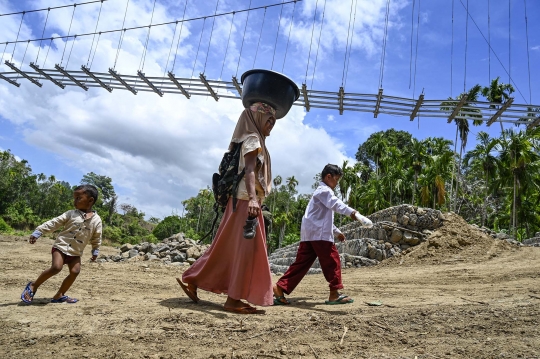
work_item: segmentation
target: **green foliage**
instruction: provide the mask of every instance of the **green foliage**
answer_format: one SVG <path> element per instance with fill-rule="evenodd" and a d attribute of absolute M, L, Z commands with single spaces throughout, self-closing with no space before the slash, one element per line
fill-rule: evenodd
<path fill-rule="evenodd" d="M 169 237 L 174 234 L 181 232 L 182 225 L 182 221 L 179 216 L 173 215 L 164 218 L 154 229 L 152 233 L 157 239 L 162 240 Z"/>
<path fill-rule="evenodd" d="M 106 239 L 108 239 L 114 242 L 121 242 L 122 238 L 122 232 L 120 228 L 116 227 L 106 226 L 103 230 L 102 237 Z"/>
<path fill-rule="evenodd" d="M 0 233 L 5 233 L 10 234 L 14 232 L 12 228 L 0 217 Z"/>

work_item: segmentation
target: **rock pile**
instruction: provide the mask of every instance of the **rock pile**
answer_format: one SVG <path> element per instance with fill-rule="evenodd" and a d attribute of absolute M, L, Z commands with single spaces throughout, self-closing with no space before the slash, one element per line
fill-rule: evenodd
<path fill-rule="evenodd" d="M 358 222 L 352 222 L 340 228 L 347 239 L 344 243 L 336 243 L 340 255 L 342 268 L 377 265 L 382 260 L 398 255 L 404 250 L 424 242 L 431 233 L 442 225 L 445 218 L 441 212 L 436 210 L 409 205 L 401 205 L 377 212 L 367 217 L 374 223 L 373 228 L 365 228 Z M 269 256 L 270 268 L 273 273 L 282 273 L 294 262 L 299 243 L 297 243 L 277 250 Z M 320 265 L 317 260 L 308 273 L 312 274 L 321 272 Z"/>
<path fill-rule="evenodd" d="M 523 240 L 522 244 L 525 245 L 529 246 L 540 247 L 540 232 L 537 232 L 533 238 L 531 238 Z"/>
<path fill-rule="evenodd" d="M 451 212 L 444 215 L 438 210 L 407 205 L 401 205 L 377 212 L 367 217 L 374 223 L 372 228 L 363 228 L 359 222 L 352 222 L 340 228 L 348 240 L 343 243 L 336 243 L 340 255 L 342 268 L 357 267 L 375 265 L 386 259 L 404 254 L 421 247 L 427 242 L 426 248 L 430 249 L 447 246 L 453 248 L 468 246 L 482 240 L 488 244 L 494 239 L 500 239 L 500 244 L 523 245 L 512 237 L 504 233 L 497 233 L 485 227 L 480 227 L 474 224 L 470 225 L 457 215 Z M 298 243 L 277 250 L 269 256 L 270 267 L 273 273 L 283 273 L 295 260 Z M 533 238 L 523 241 L 523 244 L 531 246 L 540 246 L 540 232 Z M 322 272 L 317 260 L 308 273 L 312 274 Z M 451 222 L 449 228 L 442 225 L 447 222 Z M 444 245 L 440 244 L 442 237 Z"/>
<path fill-rule="evenodd" d="M 184 233 L 178 233 L 157 244 L 145 242 L 136 245 L 132 245 L 128 243 L 121 246 L 117 255 L 100 255 L 96 261 L 101 263 L 106 262 L 139 261 L 159 261 L 165 264 L 180 265 L 190 265 L 204 253 L 209 245 L 199 245 L 193 240 L 185 237 Z"/>

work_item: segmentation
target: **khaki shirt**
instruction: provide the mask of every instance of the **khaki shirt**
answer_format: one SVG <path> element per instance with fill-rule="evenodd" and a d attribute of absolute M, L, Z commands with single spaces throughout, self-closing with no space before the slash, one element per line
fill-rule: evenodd
<path fill-rule="evenodd" d="M 97 255 L 101 243 L 102 233 L 102 220 L 95 211 L 90 219 L 85 219 L 85 213 L 79 210 L 69 210 L 61 215 L 37 227 L 35 231 L 45 234 L 53 232 L 59 228 L 64 227 L 55 240 L 53 247 L 70 256 L 81 256 L 86 245 L 90 242 L 92 246 L 92 254 Z"/>

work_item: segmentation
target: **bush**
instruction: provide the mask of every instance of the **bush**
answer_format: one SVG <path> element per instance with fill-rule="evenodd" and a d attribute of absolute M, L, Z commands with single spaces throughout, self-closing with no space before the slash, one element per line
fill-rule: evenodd
<path fill-rule="evenodd" d="M 181 231 L 181 219 L 177 216 L 168 216 L 161 221 L 154 229 L 152 233 L 158 240 L 162 240 L 173 235 Z"/>
<path fill-rule="evenodd" d="M 5 233 L 9 234 L 13 233 L 13 229 L 0 217 L 0 233 Z"/>
<path fill-rule="evenodd" d="M 114 242 L 121 242 L 122 237 L 122 233 L 121 229 L 117 227 L 107 226 L 103 229 L 102 237 L 110 240 Z"/>

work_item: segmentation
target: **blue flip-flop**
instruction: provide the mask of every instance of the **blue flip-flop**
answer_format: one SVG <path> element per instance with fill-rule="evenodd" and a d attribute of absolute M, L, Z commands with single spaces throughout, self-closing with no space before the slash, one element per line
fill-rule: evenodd
<path fill-rule="evenodd" d="M 334 301 L 325 301 L 325 304 L 330 305 L 331 305 L 350 304 L 354 302 L 354 300 L 346 295 L 344 294 L 340 294 L 338 298 Z M 343 300 L 347 298 L 351 299 L 350 300 L 346 301 Z"/>
<path fill-rule="evenodd" d="M 21 295 L 21 299 L 24 303 L 29 304 L 32 302 L 34 296 L 34 292 L 30 289 L 30 284 L 31 286 L 32 282 L 28 282 L 28 283 L 23 291 Z M 25 297 L 26 294 L 32 299 L 28 300 Z"/>
<path fill-rule="evenodd" d="M 67 303 L 72 304 L 78 302 L 78 299 L 69 297 L 70 296 L 64 295 L 57 299 L 51 299 L 51 303 Z"/>
<path fill-rule="evenodd" d="M 273 305 L 277 306 L 280 305 L 288 305 L 291 303 L 284 297 L 286 296 L 276 296 L 274 295 L 273 301 Z"/>

